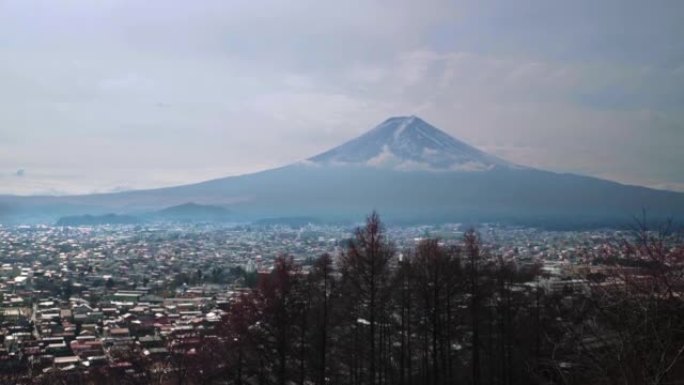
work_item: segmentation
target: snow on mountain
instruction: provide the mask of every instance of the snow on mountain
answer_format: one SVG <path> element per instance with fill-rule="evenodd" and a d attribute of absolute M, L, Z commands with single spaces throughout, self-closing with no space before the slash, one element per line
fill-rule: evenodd
<path fill-rule="evenodd" d="M 467 144 L 462 142 L 415 116 L 391 118 L 364 134 L 328 151 L 311 158 L 307 161 L 320 165 L 344 165 L 367 166 L 408 171 L 482 171 L 500 167 L 512 168 L 517 166 L 504 160 L 485 153 Z"/>
<path fill-rule="evenodd" d="M 377 210 L 390 220 L 399 223 L 482 222 L 488 221 L 539 226 L 608 226 L 629 223 L 632 214 L 639 214 L 646 208 L 651 219 L 684 218 L 684 194 L 625 185 L 590 177 L 558 173 L 518 166 L 485 153 L 457 140 L 416 117 L 397 117 L 388 120 L 360 137 L 304 162 L 251 174 L 217 179 L 189 185 L 115 193 L 74 196 L 34 196 L 30 197 L 0 196 L 0 224 L 47 223 L 68 216 L 119 214 L 135 216 L 148 212 L 153 219 L 212 221 L 238 220 L 249 221 L 267 218 L 314 218 L 337 221 L 358 220 L 372 210 Z M 184 212 L 182 217 L 163 215 L 179 209 Z M 426 170 L 430 172 L 403 172 L 403 170 Z M 473 170 L 493 170 L 489 172 L 463 172 Z M 339 164 L 354 167 L 327 167 Z M 451 170 L 462 170 L 458 172 L 434 172 Z"/>

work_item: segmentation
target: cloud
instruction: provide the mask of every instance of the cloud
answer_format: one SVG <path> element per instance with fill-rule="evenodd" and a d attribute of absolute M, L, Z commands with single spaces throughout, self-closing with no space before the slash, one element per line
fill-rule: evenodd
<path fill-rule="evenodd" d="M 24 169 L 18 169 L 15 173 L 14 175 L 17 177 L 23 177 L 27 174 L 26 173 Z"/>
<path fill-rule="evenodd" d="M 684 31 L 677 17 L 683 5 L 675 2 L 659 8 L 646 2 L 623 1 L 551 3 L 540 0 L 517 4 L 501 0 L 477 3 L 444 0 L 412 1 L 355 0 L 332 3 L 312 0 L 282 1 L 159 0 L 47 1 L 0 1 L 0 8 L 0 68 L 0 164 L 9 171 L 27 167 L 32 176 L 0 185 L 0 192 L 31 192 L 53 187 L 61 191 L 102 191 L 118 186 L 155 187 L 260 170 L 301 160 L 348 140 L 391 116 L 417 114 L 461 139 L 514 162 L 559 171 L 570 171 L 644 184 L 677 186 L 684 155 L 675 145 L 684 142 L 684 49 L 677 39 Z"/>
<path fill-rule="evenodd" d="M 392 168 L 398 166 L 402 159 L 397 158 L 385 144 L 380 153 L 370 159 L 365 163 L 369 166 L 387 168 Z"/>

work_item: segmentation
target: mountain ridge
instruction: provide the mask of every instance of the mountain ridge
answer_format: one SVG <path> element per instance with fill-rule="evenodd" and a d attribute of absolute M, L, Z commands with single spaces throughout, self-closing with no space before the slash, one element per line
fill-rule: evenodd
<path fill-rule="evenodd" d="M 417 117 L 395 117 L 387 120 L 362 135 L 305 161 L 255 173 L 216 179 L 187 185 L 105 194 L 57 197 L 0 197 L 0 223 L 53 222 L 58 217 L 70 215 L 149 212 L 192 202 L 198 205 L 220 206 L 227 210 L 223 216 L 235 221 L 283 217 L 308 217 L 341 221 L 358 219 L 372 210 L 378 210 L 388 220 L 405 223 L 452 222 L 500 221 L 533 225 L 541 223 L 631 223 L 632 218 L 646 208 L 652 218 L 684 217 L 684 193 L 626 185 L 593 177 L 551 172 L 517 165 L 490 155 L 452 137 Z"/>

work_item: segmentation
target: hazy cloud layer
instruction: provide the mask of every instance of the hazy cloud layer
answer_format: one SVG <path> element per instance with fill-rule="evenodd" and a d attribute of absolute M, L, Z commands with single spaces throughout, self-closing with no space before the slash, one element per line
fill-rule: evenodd
<path fill-rule="evenodd" d="M 521 2 L 499 1 L 468 2 L 395 0 L 391 1 L 222 1 L 218 0 L 110 1 L 65 0 L 59 1 L 0 0 L 0 193 L 77 193 L 180 184 L 259 170 L 304 159 L 359 134 L 392 115 L 417 114 L 460 139 L 512 162 L 558 171 L 582 173 L 626 182 L 684 191 L 684 47 L 681 43 L 684 3 L 678 1 L 573 1 L 563 5 L 542 0 Z"/>

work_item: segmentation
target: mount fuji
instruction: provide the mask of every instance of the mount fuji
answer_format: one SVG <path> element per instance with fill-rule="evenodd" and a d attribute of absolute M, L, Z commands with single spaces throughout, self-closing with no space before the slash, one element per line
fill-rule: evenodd
<path fill-rule="evenodd" d="M 447 171 L 481 171 L 490 170 L 497 167 L 510 168 L 516 166 L 508 162 L 483 152 L 452 137 L 416 116 L 391 118 L 364 134 L 348 142 L 309 159 L 311 162 L 322 165 L 351 165 L 387 168 L 398 170 Z"/>
<path fill-rule="evenodd" d="M 116 214 L 143 216 L 166 208 L 194 203 L 205 219 L 210 206 L 223 211 L 222 220 L 228 212 L 235 221 L 251 221 L 266 218 L 304 217 L 333 221 L 357 221 L 376 208 L 387 221 L 399 223 L 470 222 L 493 221 L 527 225 L 575 227 L 631 224 L 633 217 L 646 210 L 650 218 L 684 218 L 684 194 L 622 184 L 591 177 L 550 172 L 515 164 L 486 153 L 456 139 L 416 116 L 390 118 L 364 134 L 328 151 L 288 166 L 246 175 L 222 178 L 195 184 L 156 189 L 104 194 L 52 197 L 0 196 L 0 223 L 53 222 L 62 216 Z"/>

